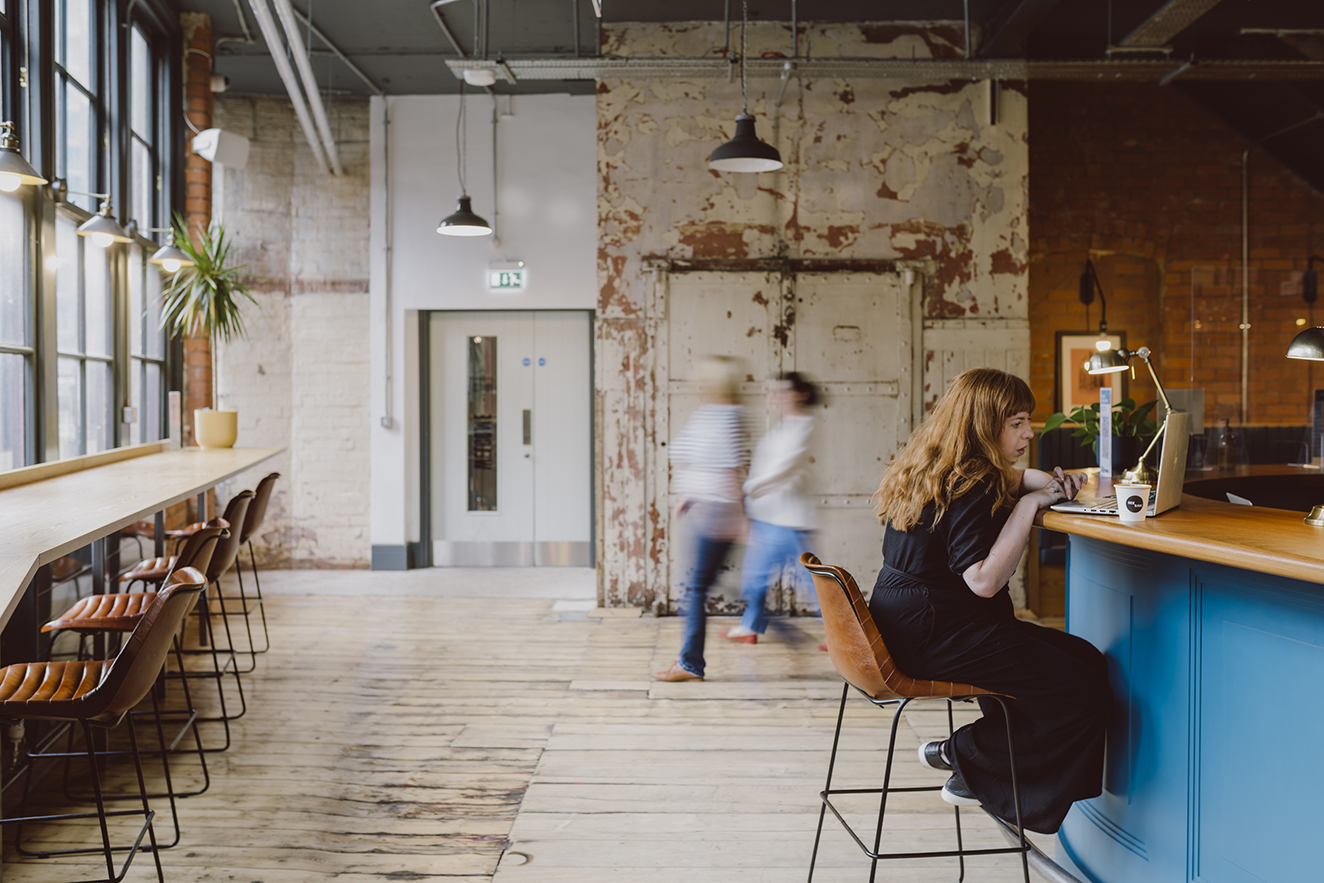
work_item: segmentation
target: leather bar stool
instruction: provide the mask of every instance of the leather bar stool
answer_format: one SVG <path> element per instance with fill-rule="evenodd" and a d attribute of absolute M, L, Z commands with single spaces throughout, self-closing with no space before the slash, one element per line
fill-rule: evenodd
<path fill-rule="evenodd" d="M 86 637 L 95 635 L 132 632 L 155 601 L 156 592 L 98 594 L 81 599 L 58 617 L 45 624 L 42 633 L 73 632 L 79 635 L 79 660 L 86 659 Z M 203 745 L 197 725 L 198 713 L 192 701 L 187 678 L 180 678 L 184 705 L 181 709 L 160 709 L 155 703 L 152 711 L 133 711 L 134 715 L 154 714 L 158 728 L 167 717 L 180 717 L 183 721 L 174 736 L 163 744 L 159 753 L 166 756 L 176 751 L 185 734 L 191 732 L 202 775 L 202 785 L 195 790 L 177 791 L 167 775 L 168 787 L 165 792 L 149 794 L 151 798 L 164 797 L 169 799 L 174 835 L 173 842 L 161 844 L 159 848 L 168 848 L 179 843 L 180 829 L 175 799 L 204 793 L 209 787 L 210 779 Z M 194 535 L 181 553 L 173 572 L 189 568 L 205 574 L 217 542 L 229 532 L 226 526 L 218 525 L 205 528 Z M 44 752 L 31 757 L 64 757 L 66 761 L 65 793 L 72 798 L 68 786 L 68 761 L 79 753 L 72 750 L 73 733 L 71 729 L 69 745 L 64 752 Z M 172 643 L 179 671 L 185 671 L 179 635 Z M 149 751 L 148 756 L 155 756 L 159 752 Z M 102 755 L 123 752 L 97 752 Z M 162 763 L 168 767 L 168 759 Z"/>
<path fill-rule="evenodd" d="M 250 556 L 250 565 L 255 587 L 255 608 L 260 615 L 265 647 L 255 652 L 264 653 L 270 649 L 270 641 L 258 571 L 252 539 L 262 525 L 276 481 L 282 476 L 274 471 L 266 476 L 258 483 L 240 534 L 240 543 L 247 545 Z M 239 583 L 241 598 L 245 595 L 241 567 L 236 562 L 235 570 Z M 254 645 L 250 626 L 249 631 L 250 648 Z M 245 620 L 247 626 L 249 617 L 246 613 Z M 245 600 L 245 608 L 251 613 Z"/>
<path fill-rule="evenodd" d="M 247 515 L 240 531 L 239 544 L 248 546 L 251 568 L 255 586 L 255 595 L 251 599 L 247 596 L 242 576 L 242 567 L 236 562 L 235 571 L 239 586 L 240 604 L 252 654 L 266 653 L 270 648 L 270 641 L 252 538 L 262 525 L 275 482 L 281 477 L 280 473 L 270 473 L 259 482 L 248 507 Z M 195 522 L 183 528 L 167 532 L 167 537 L 177 542 L 182 541 L 204 526 L 204 522 Z M 264 638 L 264 648 L 256 649 L 251 626 L 251 612 L 259 612 Z"/>
<path fill-rule="evenodd" d="M 963 844 L 959 808 L 954 806 L 956 850 L 880 852 L 888 794 L 902 792 L 941 791 L 942 785 L 893 788 L 890 784 L 897 732 L 902 713 L 913 700 L 940 699 L 947 703 L 949 735 L 954 731 L 952 709 L 953 701 L 971 701 L 978 696 L 988 697 L 1002 704 L 1006 720 L 1005 695 L 966 684 L 917 680 L 903 674 L 892 659 L 868 607 L 852 575 L 841 567 L 822 564 L 816 556 L 807 552 L 801 555 L 800 562 L 812 576 L 825 628 L 829 655 L 844 683 L 825 787 L 820 793 L 822 805 L 808 874 L 811 883 L 826 813 L 829 809 L 871 862 L 870 881 L 874 880 L 879 860 L 958 857 L 960 879 L 964 879 L 966 856 L 1020 853 L 1025 883 L 1030 883 L 1028 861 L 1031 846 L 1023 831 L 1012 732 L 1008 723 L 1007 732 L 1013 794 L 1016 811 L 1014 831 L 1019 845 L 1004 848 L 966 849 Z M 878 708 L 895 707 L 890 730 L 882 789 L 832 789 L 832 781 L 845 708 L 851 687 Z M 843 794 L 880 794 L 880 805 L 871 849 L 849 825 L 830 798 Z"/>
<path fill-rule="evenodd" d="M 186 540 L 178 555 L 144 558 L 119 577 L 119 582 L 125 584 L 130 588 L 138 581 L 146 585 L 160 585 L 177 566 L 192 566 L 205 571 L 206 562 L 197 563 L 196 558 L 206 546 L 209 560 L 215 535 L 209 540 L 201 541 L 199 531 L 194 531 Z M 228 529 L 231 525 L 225 518 L 215 518 L 199 526 L 200 529 Z"/>
<path fill-rule="evenodd" d="M 0 669 L 0 719 L 14 722 L 32 720 L 65 721 L 78 724 L 84 734 L 97 810 L 93 813 L 60 813 L 33 817 L 25 814 L 31 791 L 33 765 L 29 762 L 19 816 L 2 820 L 21 826 L 17 839 L 21 854 L 45 857 L 61 855 L 104 855 L 108 883 L 122 880 L 147 836 L 159 883 L 164 881 L 147 790 L 131 711 L 151 694 L 175 636 L 190 609 L 207 584 L 203 573 L 190 568 L 178 571 L 154 597 L 120 654 L 113 660 L 40 662 L 11 665 Z M 93 729 L 110 729 L 127 720 L 141 809 L 108 811 L 102 795 Z M 22 825 L 92 818 L 99 820 L 101 846 L 37 850 L 22 846 Z M 114 846 L 111 841 L 107 818 L 140 815 L 144 822 L 132 845 Z M 114 853 L 128 852 L 122 867 L 116 872 Z"/>

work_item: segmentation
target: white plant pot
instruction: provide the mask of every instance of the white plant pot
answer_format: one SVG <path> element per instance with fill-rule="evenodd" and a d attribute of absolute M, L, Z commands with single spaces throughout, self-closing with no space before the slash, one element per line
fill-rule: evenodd
<path fill-rule="evenodd" d="M 194 414 L 195 439 L 201 448 L 232 448 L 237 438 L 237 411 L 223 410 L 197 409 Z"/>

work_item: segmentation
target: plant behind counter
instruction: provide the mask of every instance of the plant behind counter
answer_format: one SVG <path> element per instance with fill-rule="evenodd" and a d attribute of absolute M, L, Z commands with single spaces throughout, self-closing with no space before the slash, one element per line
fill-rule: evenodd
<path fill-rule="evenodd" d="M 1122 468 L 1127 468 L 1137 460 L 1140 453 L 1157 432 L 1157 422 L 1150 417 L 1158 402 L 1152 400 L 1138 406 L 1133 398 L 1128 398 L 1112 406 L 1112 429 L 1114 438 L 1122 442 L 1113 444 L 1113 463 L 1115 470 L 1120 463 Z M 1079 439 L 1082 447 L 1092 447 L 1097 456 L 1100 427 L 1100 407 L 1097 402 L 1090 405 L 1077 406 L 1068 414 L 1057 412 L 1049 416 L 1044 425 L 1044 434 L 1067 423 L 1075 425 L 1072 437 Z"/>

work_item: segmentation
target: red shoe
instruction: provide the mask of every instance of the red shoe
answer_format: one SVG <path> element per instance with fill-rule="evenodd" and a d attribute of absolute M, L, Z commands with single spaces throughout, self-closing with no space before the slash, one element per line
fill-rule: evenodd
<path fill-rule="evenodd" d="M 822 643 L 818 645 L 818 651 L 828 652 L 828 646 L 826 643 Z"/>
<path fill-rule="evenodd" d="M 721 629 L 720 636 L 728 640 L 750 644 L 756 644 L 758 640 L 757 632 L 746 635 L 731 635 L 732 628 Z"/>

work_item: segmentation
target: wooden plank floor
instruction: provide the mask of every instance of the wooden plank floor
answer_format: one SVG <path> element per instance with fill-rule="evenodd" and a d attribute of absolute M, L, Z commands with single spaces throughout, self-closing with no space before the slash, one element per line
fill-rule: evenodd
<path fill-rule="evenodd" d="M 709 681 L 656 685 L 647 674 L 670 664 L 679 645 L 678 620 L 588 615 L 589 603 L 520 598 L 470 598 L 373 590 L 378 574 L 338 575 L 339 586 L 358 579 L 366 594 L 268 594 L 272 647 L 243 682 L 250 711 L 232 726 L 235 743 L 227 753 L 209 755 L 213 785 L 207 793 L 179 801 L 183 843 L 161 853 L 167 880 L 182 883 L 285 883 L 318 880 L 364 883 L 468 877 L 515 883 L 620 881 L 777 883 L 805 879 L 840 692 L 814 620 L 779 622 L 772 639 L 751 647 L 716 638 L 723 619 L 710 622 Z M 837 784 L 876 787 L 889 717 L 861 700 L 849 705 Z M 951 810 L 933 793 L 894 798 L 895 848 L 943 848 L 953 841 Z M 97 876 L 95 861 L 20 859 L 7 830 L 2 874 L 6 883 L 49 883 Z M 933 706 L 902 722 L 895 778 L 906 784 L 942 783 L 913 759 L 918 741 L 945 732 L 945 716 Z M 829 815 L 815 880 L 867 880 L 867 863 Z M 954 880 L 955 863 L 946 859 L 880 866 L 879 880 Z M 967 880 L 996 882 L 1022 879 L 1016 857 L 970 859 Z M 963 813 L 967 844 L 1005 845 L 981 812 Z M 154 880 L 150 856 L 138 856 L 128 881 Z M 197 760 L 180 757 L 174 766 L 179 779 L 197 781 Z M 46 803 L 59 804 L 59 782 L 47 777 L 39 790 Z M 66 840 L 93 830 L 85 827 L 29 834 Z M 302 574 L 296 591 L 316 591 L 316 578 Z M 856 817 L 867 826 L 872 800 L 861 800 Z M 203 738 L 214 744 L 220 727 L 206 723 Z M 111 787 L 129 783 L 112 770 Z"/>

